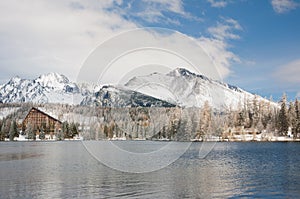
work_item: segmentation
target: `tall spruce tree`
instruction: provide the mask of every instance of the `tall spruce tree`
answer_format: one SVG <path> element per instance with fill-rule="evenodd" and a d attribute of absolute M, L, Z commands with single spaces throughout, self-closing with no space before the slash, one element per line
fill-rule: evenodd
<path fill-rule="evenodd" d="M 281 108 L 279 112 L 278 119 L 279 131 L 279 135 L 283 136 L 287 135 L 289 125 L 288 122 L 288 117 L 286 104 L 287 98 L 286 100 L 286 95 L 285 93 L 282 97 L 281 102 Z"/>
<path fill-rule="evenodd" d="M 35 138 L 34 126 L 30 123 L 28 123 L 26 130 L 26 132 L 25 130 L 28 139 L 34 140 Z"/>
<path fill-rule="evenodd" d="M 42 125 L 39 131 L 39 139 L 44 140 L 45 138 L 45 133 L 44 128 Z"/>
<path fill-rule="evenodd" d="M 205 101 L 205 102 L 201 110 L 200 117 L 200 132 L 201 132 L 207 135 L 208 134 L 212 132 L 210 132 L 211 130 L 211 126 L 212 114 L 212 110 L 208 101 Z"/>
<path fill-rule="evenodd" d="M 295 118 L 296 116 L 295 121 L 295 128 L 293 134 L 294 132 L 294 138 L 297 138 L 299 133 L 300 133 L 300 117 L 299 102 L 297 98 L 295 101 Z"/>
<path fill-rule="evenodd" d="M 66 120 L 65 122 L 63 122 L 62 126 L 62 130 L 64 134 L 63 138 L 70 138 L 69 135 L 70 131 L 69 124 Z"/>
<path fill-rule="evenodd" d="M 6 120 L 3 120 L 0 133 L 0 139 L 1 141 L 5 139 L 6 135 L 5 128 L 6 130 L 5 121 Z"/>
<path fill-rule="evenodd" d="M 260 116 L 259 118 L 260 113 L 259 113 L 260 111 L 258 102 L 257 98 L 256 94 L 252 101 L 252 125 L 249 127 L 256 128 L 257 128 L 258 122 L 259 124 Z"/>
<path fill-rule="evenodd" d="M 289 125 L 292 129 L 292 132 L 294 132 L 296 127 L 296 116 L 295 107 L 293 102 L 291 102 L 289 103 L 288 114 L 288 121 Z"/>
<path fill-rule="evenodd" d="M 18 136 L 17 126 L 16 121 L 12 121 L 10 126 L 9 135 L 9 140 L 12 141 L 14 140 L 14 137 Z"/>

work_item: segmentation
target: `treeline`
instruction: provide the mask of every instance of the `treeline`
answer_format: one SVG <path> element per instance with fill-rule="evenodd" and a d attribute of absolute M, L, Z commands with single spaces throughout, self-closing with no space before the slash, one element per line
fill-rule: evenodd
<path fill-rule="evenodd" d="M 254 99 L 246 101 L 243 106 L 241 106 L 235 111 L 228 111 L 226 114 L 227 116 L 224 128 L 231 128 L 238 127 L 251 128 L 259 132 L 263 131 L 272 133 L 276 136 L 287 136 L 289 131 L 293 136 L 295 138 L 299 137 L 300 131 L 300 120 L 299 103 L 298 98 L 294 101 L 287 103 L 287 98 L 285 93 L 278 104 L 273 103 L 270 101 L 258 101 L 256 97 Z"/>
<path fill-rule="evenodd" d="M 15 137 L 19 137 L 19 134 L 24 135 L 30 140 L 36 140 L 38 134 L 38 138 L 42 140 L 46 139 L 46 135 L 55 135 L 57 136 L 57 140 L 64 140 L 65 138 L 69 139 L 79 134 L 79 123 L 75 123 L 73 122 L 69 123 L 66 121 L 62 123 L 62 127 L 60 131 L 56 132 L 52 132 L 50 126 L 45 123 L 41 125 L 43 126 L 38 127 L 35 125 L 29 123 L 26 128 L 24 125 L 17 124 L 16 120 L 13 120 L 9 118 L 4 118 L 6 119 L 0 120 L 0 141 L 4 141 L 6 137 L 8 140 L 13 141 Z"/>
<path fill-rule="evenodd" d="M 28 113 L 28 112 L 32 107 L 33 104 L 29 103 L 22 104 L 1 104 L 1 109 L 9 109 L 15 110 L 10 114 L 0 120 L 0 141 L 7 139 L 13 141 L 15 137 L 19 137 L 19 134 L 24 135 L 28 138 L 26 139 L 35 140 L 37 137 L 42 140 L 46 139 L 46 135 L 53 134 L 57 136 L 58 140 L 62 140 L 66 138 L 72 138 L 79 133 L 79 123 L 71 122 L 66 121 L 62 123 L 62 129 L 58 132 L 52 132 L 54 128 L 44 123 L 39 127 L 34 124 L 29 123 L 26 128 L 22 123 L 23 120 Z M 56 105 L 52 104 L 51 107 L 64 106 L 66 105 Z"/>
<path fill-rule="evenodd" d="M 207 101 L 202 108 L 158 107 L 139 107 L 117 108 L 106 107 L 76 106 L 53 104 L 48 104 L 42 105 L 45 111 L 53 111 L 60 121 L 68 121 L 63 123 L 61 132 L 56 132 L 57 139 L 71 138 L 79 132 L 86 139 L 104 139 L 116 137 L 159 139 L 164 138 L 181 141 L 186 140 L 203 138 L 208 135 L 223 137 L 232 129 L 250 129 L 249 131 L 260 133 L 264 132 L 271 133 L 275 136 L 287 136 L 289 131 L 295 139 L 300 137 L 300 114 L 299 101 L 297 100 L 288 103 L 285 94 L 278 104 L 268 100 L 261 100 L 257 97 L 250 99 L 246 99 L 237 107 L 233 107 L 221 112 L 214 110 Z M 26 115 L 31 107 L 28 105 L 20 105 L 19 109 L 0 121 L 1 132 L 0 137 L 2 141 L 5 138 L 13 138 L 20 129 L 18 125 Z M 23 131 L 30 137 L 34 137 L 34 132 L 39 132 L 41 136 L 48 133 L 46 126 L 41 129 L 37 129 L 33 126 Z"/>
<path fill-rule="evenodd" d="M 23 116 L 24 113 L 25 115 L 27 111 L 31 104 L 29 104 L 27 103 L 22 106 L 19 105 L 21 104 L 0 104 L 0 108 L 7 111 L 11 109 L 14 111 L 5 117 L 1 119 L 0 120 L 0 141 L 2 141 L 6 138 L 7 138 L 12 141 L 14 138 L 15 137 L 19 136 L 19 131 L 17 123 L 17 118 Z"/>
<path fill-rule="evenodd" d="M 75 122 L 68 123 L 66 120 L 65 123 L 64 121 L 62 125 L 62 129 L 61 131 L 57 133 L 57 136 L 58 140 L 62 140 L 66 138 L 72 138 L 77 135 L 79 134 L 79 123 L 73 123 Z"/>
<path fill-rule="evenodd" d="M 12 120 L 9 119 L 5 120 L 0 120 L 0 128 L 1 126 L 0 133 L 0 141 L 2 141 L 6 138 L 9 138 L 10 141 L 13 141 L 14 139 L 14 137 L 18 137 L 19 135 L 17 124 L 15 120 Z"/>
<path fill-rule="evenodd" d="M 127 136 L 131 138 L 156 138 L 154 139 L 166 138 L 172 140 L 188 140 L 196 138 L 199 139 L 209 135 L 212 136 L 225 137 L 228 132 L 233 129 L 237 132 L 240 130 L 246 132 L 265 133 L 272 134 L 272 136 L 292 136 L 296 138 L 300 137 L 300 121 L 299 102 L 297 99 L 288 103 L 286 95 L 283 95 L 279 103 L 275 103 L 270 100 L 261 100 L 257 97 L 250 99 L 246 99 L 237 107 L 233 108 L 229 108 L 225 111 L 221 112 L 214 110 L 207 101 L 202 108 L 183 108 L 178 107 L 172 108 L 145 108 L 141 107 L 123 108 L 104 108 L 94 109 L 96 118 L 90 121 L 90 128 L 85 133 L 86 138 L 97 139 Z"/>

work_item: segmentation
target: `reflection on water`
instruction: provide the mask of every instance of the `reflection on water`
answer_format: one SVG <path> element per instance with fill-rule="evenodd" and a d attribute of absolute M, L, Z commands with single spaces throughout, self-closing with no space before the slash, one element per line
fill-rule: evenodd
<path fill-rule="evenodd" d="M 0 154 L 0 161 L 5 161 L 16 160 L 20 160 L 30 158 L 37 158 L 43 154 L 39 154 L 25 153 L 7 153 L 5 154 Z"/>
<path fill-rule="evenodd" d="M 1 142 L 0 147 L 0 188 L 1 198 L 112 198 L 116 197 L 133 198 L 214 198 L 243 197 L 295 198 L 300 195 L 300 143 L 217 143 L 212 152 L 204 159 L 199 158 L 199 150 L 202 143 L 193 143 L 188 151 L 168 167 L 154 172 L 137 174 L 121 172 L 108 168 L 91 157 L 80 142 L 59 142 L 31 143 Z M 141 141 L 133 143 L 147 147 L 150 143 Z M 126 145 L 126 141 L 121 144 Z"/>

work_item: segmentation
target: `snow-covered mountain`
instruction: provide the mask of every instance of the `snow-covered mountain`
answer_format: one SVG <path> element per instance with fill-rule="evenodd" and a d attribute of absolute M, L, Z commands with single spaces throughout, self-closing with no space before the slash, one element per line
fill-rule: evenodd
<path fill-rule="evenodd" d="M 236 108 L 246 102 L 246 100 L 251 100 L 256 96 L 252 94 L 237 87 L 214 80 L 201 75 L 195 74 L 183 68 L 179 68 L 172 71 L 167 74 L 155 73 L 145 76 L 134 77 L 122 86 L 100 86 L 85 84 L 76 84 L 63 75 L 55 73 L 51 73 L 44 75 L 32 80 L 28 79 L 22 79 L 18 77 L 14 77 L 7 83 L 0 86 L 0 102 L 4 103 L 21 102 L 49 103 L 79 104 L 84 105 L 94 105 L 114 107 L 121 107 L 142 106 L 146 107 L 157 106 L 170 107 L 177 105 L 184 107 L 202 107 L 207 100 L 214 109 L 223 110 L 229 108 Z M 255 97 L 259 101 L 269 101 L 259 96 Z"/>
<path fill-rule="evenodd" d="M 155 73 L 145 76 L 134 77 L 124 85 L 129 89 L 131 89 L 147 95 L 150 95 L 156 98 L 185 107 L 202 107 L 206 100 L 214 109 L 223 110 L 229 108 L 236 108 L 239 106 L 243 105 L 246 100 L 251 100 L 256 96 L 237 87 L 208 78 L 204 76 L 193 73 L 183 68 L 178 68 L 166 74 Z M 267 100 L 257 95 L 256 97 L 258 101 L 267 101 Z"/>
<path fill-rule="evenodd" d="M 96 105 L 106 107 L 139 107 L 137 106 L 146 107 L 174 107 L 175 105 L 171 103 L 166 102 L 166 101 L 155 98 L 151 96 L 147 95 L 120 87 L 110 86 L 103 86 L 99 91 L 95 92 L 95 94 L 91 96 L 87 96 L 81 103 L 81 105 Z"/>
<path fill-rule="evenodd" d="M 12 78 L 9 82 L 5 84 L 0 86 L 0 100 L 2 103 L 23 102 L 46 103 L 55 103 L 78 104 L 85 97 L 81 94 L 80 90 L 76 84 L 69 81 L 66 76 L 55 73 L 48 73 L 50 74 L 42 75 L 34 80 L 28 79 L 21 79 L 20 77 L 16 77 Z"/>
<path fill-rule="evenodd" d="M 172 107 L 174 105 L 159 99 L 120 87 L 108 86 L 102 86 L 102 87 L 85 83 L 77 84 L 69 81 L 69 79 L 63 75 L 55 73 L 49 73 L 32 80 L 28 79 L 22 79 L 18 77 L 14 77 L 7 83 L 0 86 L 0 102 L 5 103 L 14 103 L 31 102 L 43 104 L 44 103 L 54 103 L 69 104 L 94 105 L 114 107 L 124 107 L 139 106 L 148 107 L 155 106 Z"/>

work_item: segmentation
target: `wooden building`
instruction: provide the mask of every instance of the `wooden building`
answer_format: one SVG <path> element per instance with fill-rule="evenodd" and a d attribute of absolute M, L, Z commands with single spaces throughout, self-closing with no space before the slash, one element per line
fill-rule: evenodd
<path fill-rule="evenodd" d="M 22 123 L 22 128 L 26 128 L 30 125 L 39 131 L 43 128 L 45 132 L 51 134 L 55 134 L 61 131 L 62 126 L 62 122 L 55 118 L 40 110 L 36 108 L 32 107 L 28 114 L 26 116 Z"/>

